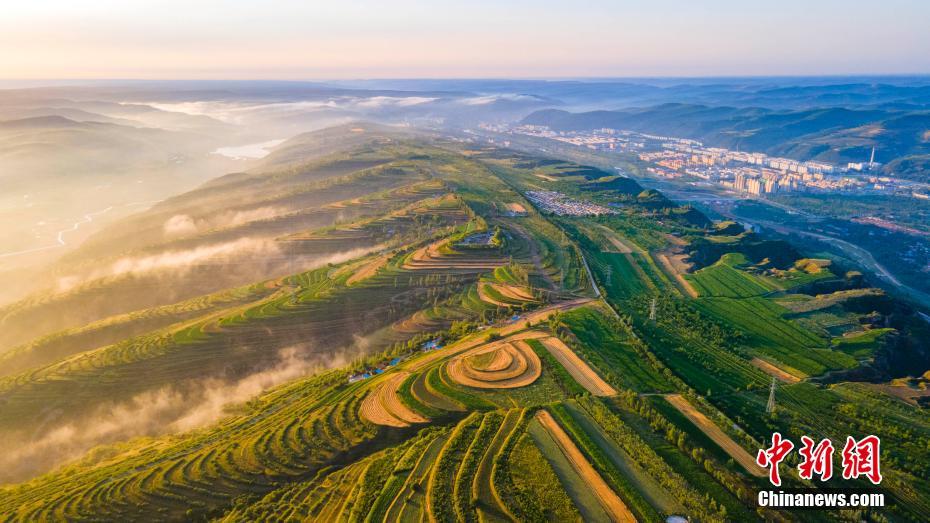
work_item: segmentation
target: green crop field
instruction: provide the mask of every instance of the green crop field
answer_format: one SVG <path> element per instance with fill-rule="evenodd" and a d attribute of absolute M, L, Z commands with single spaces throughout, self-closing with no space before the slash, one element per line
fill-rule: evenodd
<path fill-rule="evenodd" d="M 601 310 L 588 307 L 574 310 L 562 315 L 560 319 L 571 332 L 581 343 L 582 353 L 590 358 L 597 368 L 603 369 L 611 380 L 624 388 L 640 392 L 668 392 L 675 390 L 667 378 L 638 351 L 639 345 Z"/>
<path fill-rule="evenodd" d="M 758 296 L 781 288 L 768 279 L 749 274 L 739 268 L 748 263 L 745 257 L 739 254 L 727 254 L 722 257 L 720 261 L 709 267 L 700 270 L 686 277 L 697 290 L 701 297 L 719 297 L 742 298 Z"/>
<path fill-rule="evenodd" d="M 288 161 L 222 177 L 104 229 L 54 269 L 80 280 L 67 291 L 44 290 L 0 310 L 0 440 L 8 445 L 0 459 L 0 521 L 279 521 L 409 522 L 602 521 L 627 512 L 640 521 L 801 521 L 800 513 L 756 507 L 755 494 L 761 483 L 697 425 L 664 398 L 679 394 L 751 456 L 778 430 L 790 438 L 881 435 L 883 487 L 895 500 L 880 517 L 857 511 L 818 512 L 819 521 L 923 521 L 930 512 L 929 424 L 919 402 L 921 378 L 911 377 L 913 398 L 890 386 L 930 353 L 924 325 L 911 307 L 853 277 L 840 278 L 808 259 L 781 261 L 785 250 L 759 236 L 719 234 L 709 219 L 610 171 L 494 146 L 373 126 L 328 130 L 319 136 L 350 144 L 336 153 L 314 154 L 311 136 L 282 148 Z M 598 216 L 563 216 L 534 207 L 526 192 L 551 189 L 616 211 Z M 698 292 L 695 298 L 656 263 L 673 248 L 704 260 L 685 276 Z M 174 272 L 140 269 L 175 254 L 218 250 L 226 256 Z M 178 215 L 204 225 L 186 235 L 166 236 L 164 224 Z M 775 413 L 765 413 L 773 369 L 790 370 L 797 378 L 777 383 Z M 95 273 L 119 260 L 138 260 L 136 275 Z M 236 224 L 221 206 L 258 218 Z M 510 202 L 524 206 L 527 212 L 506 212 Z M 792 474 L 785 486 L 805 485 Z"/>
<path fill-rule="evenodd" d="M 832 349 L 846 353 L 856 358 L 871 357 L 880 346 L 883 337 L 893 331 L 890 329 L 875 329 L 854 333 L 832 340 Z"/>
<path fill-rule="evenodd" d="M 768 299 L 759 297 L 741 299 L 723 298 L 709 298 L 696 300 L 697 307 L 711 317 L 729 323 L 743 331 L 746 336 L 746 346 L 753 350 L 782 362 L 809 375 L 818 375 L 830 369 L 852 368 L 856 362 L 844 354 L 829 350 L 824 339 L 783 317 L 787 311 Z"/>

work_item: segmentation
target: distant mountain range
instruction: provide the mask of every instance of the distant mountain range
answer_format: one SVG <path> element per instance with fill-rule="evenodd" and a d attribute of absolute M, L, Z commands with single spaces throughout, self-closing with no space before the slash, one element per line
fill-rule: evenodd
<path fill-rule="evenodd" d="M 8 272 L 50 261 L 66 250 L 57 233 L 67 230 L 66 245 L 75 245 L 107 221 L 137 209 L 133 206 L 175 195 L 223 173 L 254 168 L 259 160 L 232 159 L 212 152 L 222 149 L 280 141 L 310 131 L 361 120 L 404 127 L 457 132 L 485 123 L 541 122 L 568 129 L 607 125 L 700 139 L 710 144 L 796 157 L 841 162 L 866 160 L 873 145 L 889 173 L 924 181 L 930 168 L 930 77 L 709 78 L 604 78 L 545 80 L 468 79 L 409 79 L 312 82 L 228 81 L 139 81 L 51 82 L 44 87 L 6 82 L 0 93 L 0 247 L 0 303 L 19 296 L 11 284 L 28 285 L 32 279 Z M 298 160 L 308 149 L 287 144 L 264 163 Z M 89 224 L 84 215 L 112 208 Z"/>
<path fill-rule="evenodd" d="M 921 181 L 929 181 L 930 177 L 926 169 L 930 162 L 930 111 L 879 109 L 850 109 L 837 107 L 799 110 L 779 110 L 766 108 L 667 103 L 650 107 L 612 111 L 570 112 L 554 109 L 536 111 L 522 120 L 524 124 L 543 125 L 562 131 L 582 131 L 605 127 L 700 140 L 710 146 L 759 152 L 802 160 L 818 160 L 836 163 L 868 160 L 872 146 L 876 148 L 876 160 L 886 164 L 885 172 Z"/>

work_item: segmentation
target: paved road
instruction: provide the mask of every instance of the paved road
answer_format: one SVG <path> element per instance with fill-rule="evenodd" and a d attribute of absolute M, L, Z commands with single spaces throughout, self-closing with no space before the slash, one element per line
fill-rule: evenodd
<path fill-rule="evenodd" d="M 731 218 L 748 221 L 773 230 L 782 234 L 795 234 L 814 238 L 834 246 L 861 266 L 901 292 L 920 302 L 926 306 L 930 306 L 930 294 L 918 290 L 904 284 L 879 262 L 875 258 L 869 251 L 857 245 L 842 239 L 814 232 L 802 230 L 782 224 L 757 219 L 749 220 L 737 217 L 731 213 L 718 210 L 721 214 Z"/>
<path fill-rule="evenodd" d="M 780 223 L 757 219 L 750 219 L 738 216 L 731 212 L 714 207 L 715 211 L 731 219 L 743 222 L 750 222 L 776 231 L 782 234 L 795 234 L 815 238 L 833 246 L 867 270 L 901 292 L 922 303 L 926 306 L 930 306 L 930 294 L 913 288 L 904 284 L 890 271 L 875 259 L 871 252 L 862 247 L 842 239 L 793 227 Z M 745 200 L 754 201 L 780 209 L 795 215 L 811 219 L 823 219 L 824 217 L 813 214 L 809 212 L 797 209 L 789 205 L 765 199 L 755 199 L 701 191 L 697 189 L 694 194 L 685 189 L 678 189 L 666 188 L 664 192 L 672 198 L 687 201 L 732 201 Z"/>

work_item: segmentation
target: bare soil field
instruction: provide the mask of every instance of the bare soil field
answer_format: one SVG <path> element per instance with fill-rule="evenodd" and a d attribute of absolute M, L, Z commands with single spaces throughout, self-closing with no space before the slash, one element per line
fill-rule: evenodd
<path fill-rule="evenodd" d="M 525 287 L 516 285 L 492 283 L 491 286 L 495 291 L 508 298 L 521 301 L 535 301 L 535 298 L 530 290 Z"/>
<path fill-rule="evenodd" d="M 682 396 L 677 394 L 665 395 L 666 400 L 688 418 L 716 443 L 747 471 L 755 476 L 762 477 L 766 475 L 766 471 L 757 465 L 754 458 L 715 424 Z"/>
<path fill-rule="evenodd" d="M 507 340 L 494 342 L 474 348 L 460 355 L 451 358 L 447 364 L 447 371 L 450 377 L 459 384 L 471 387 L 485 389 L 505 389 L 522 387 L 535 382 L 541 374 L 541 363 L 535 352 L 522 340 Z M 500 370 L 480 370 L 471 365 L 472 358 L 494 352 L 506 352 L 509 356 L 510 362 L 508 366 Z"/>
<path fill-rule="evenodd" d="M 390 255 L 382 255 L 361 267 L 351 276 L 347 280 L 346 284 L 351 286 L 352 285 L 375 275 L 379 269 L 386 265 L 390 258 Z"/>
<path fill-rule="evenodd" d="M 617 394 L 616 390 L 602 379 L 588 364 L 558 338 L 554 337 L 550 337 L 539 340 L 547 349 L 579 384 L 594 395 L 599 396 L 612 396 Z"/>
<path fill-rule="evenodd" d="M 513 351 L 501 350 L 475 356 L 468 357 L 470 366 L 480 371 L 491 372 L 502 371 L 510 367 L 514 360 L 514 356 Z"/>
<path fill-rule="evenodd" d="M 522 375 L 527 371 L 529 364 L 518 349 L 512 343 L 504 343 L 496 347 L 486 349 L 461 357 L 462 362 L 461 367 L 462 372 L 471 379 L 486 382 L 505 381 Z M 475 365 L 477 357 L 489 356 L 495 360 L 507 361 L 506 366 L 495 365 L 496 369 L 481 368 Z"/>
<path fill-rule="evenodd" d="M 514 304 L 512 302 L 527 302 L 536 301 L 534 297 L 530 291 L 524 287 L 514 285 L 495 283 L 486 283 L 480 282 L 478 285 L 478 295 L 481 300 L 487 303 L 494 305 L 507 307 Z M 511 303 L 501 301 L 495 298 L 492 294 L 488 292 L 488 288 L 502 296 L 512 300 Z"/>
<path fill-rule="evenodd" d="M 751 361 L 752 364 L 764 372 L 786 383 L 796 383 L 802 380 L 800 378 L 768 362 L 757 357 L 753 357 Z"/>
<path fill-rule="evenodd" d="M 323 208 L 332 208 L 336 209 L 345 208 L 351 205 L 358 205 L 362 203 L 361 197 L 352 199 L 339 201 L 330 203 L 323 206 Z"/>
<path fill-rule="evenodd" d="M 375 424 L 396 427 L 405 427 L 415 423 L 423 423 L 429 420 L 413 411 L 404 405 L 397 394 L 397 389 L 410 373 L 406 372 L 396 372 L 384 380 L 368 393 L 361 406 L 360 412 L 363 417 Z"/>
<path fill-rule="evenodd" d="M 615 248 L 617 253 L 628 254 L 639 251 L 619 237 L 619 235 L 614 231 L 607 227 L 601 225 L 597 227 L 602 231 L 604 236 L 611 244 Z"/>
<path fill-rule="evenodd" d="M 612 520 L 616 522 L 629 522 L 633 523 L 637 521 L 635 517 L 625 504 L 587 460 L 571 439 L 546 410 L 541 410 L 536 413 L 536 418 L 556 442 L 562 452 L 571 464 L 573 469 L 582 477 L 589 488 L 594 494 Z"/>
<path fill-rule="evenodd" d="M 683 255 L 679 254 L 656 253 L 654 256 L 656 260 L 669 276 L 672 276 L 678 285 L 679 289 L 692 298 L 697 298 L 699 295 L 689 281 L 683 277 L 683 273 L 687 270 L 684 268 Z"/>
<path fill-rule="evenodd" d="M 510 303 L 504 302 L 497 299 L 492 296 L 488 293 L 486 289 L 490 284 L 487 284 L 479 282 L 477 287 L 477 291 L 479 299 L 484 302 L 493 305 L 503 307 L 507 307 L 511 305 Z"/>
<path fill-rule="evenodd" d="M 905 402 L 915 406 L 921 406 L 925 398 L 930 397 L 930 388 L 922 390 L 909 387 L 885 384 L 881 384 L 863 383 L 862 385 L 877 391 L 897 398 Z"/>

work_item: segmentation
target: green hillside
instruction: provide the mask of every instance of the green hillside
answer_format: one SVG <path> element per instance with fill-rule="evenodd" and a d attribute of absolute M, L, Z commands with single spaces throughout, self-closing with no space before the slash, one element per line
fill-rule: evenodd
<path fill-rule="evenodd" d="M 846 435 L 879 434 L 889 506 L 880 515 L 894 521 L 921 521 L 930 513 L 930 429 L 918 391 L 901 391 L 885 363 L 890 355 L 911 362 L 916 377 L 930 365 L 927 328 L 910 307 L 787 248 L 759 237 L 726 236 L 695 210 L 643 192 L 632 180 L 609 177 L 594 168 L 478 144 L 356 124 L 297 137 L 253 172 L 230 174 L 105 229 L 49 271 L 49 278 L 80 277 L 69 289 L 50 287 L 0 311 L 0 440 L 9 451 L 0 458 L 0 521 L 664 521 L 674 515 L 693 521 L 806 521 L 804 513 L 757 509 L 755 493 L 768 483 L 753 457 L 775 430 L 799 442 L 801 434 L 843 442 Z M 622 202 L 610 215 L 564 216 L 537 207 L 524 195 L 531 190 L 558 190 L 568 199 L 604 204 Z M 876 520 L 873 513 L 852 510 L 816 513 L 821 520 Z M 260 247 L 205 255 L 215 245 L 257 240 Z M 769 416 L 764 409 L 773 377 L 778 380 L 776 412 Z M 810 486 L 783 466 L 786 487 Z"/>

